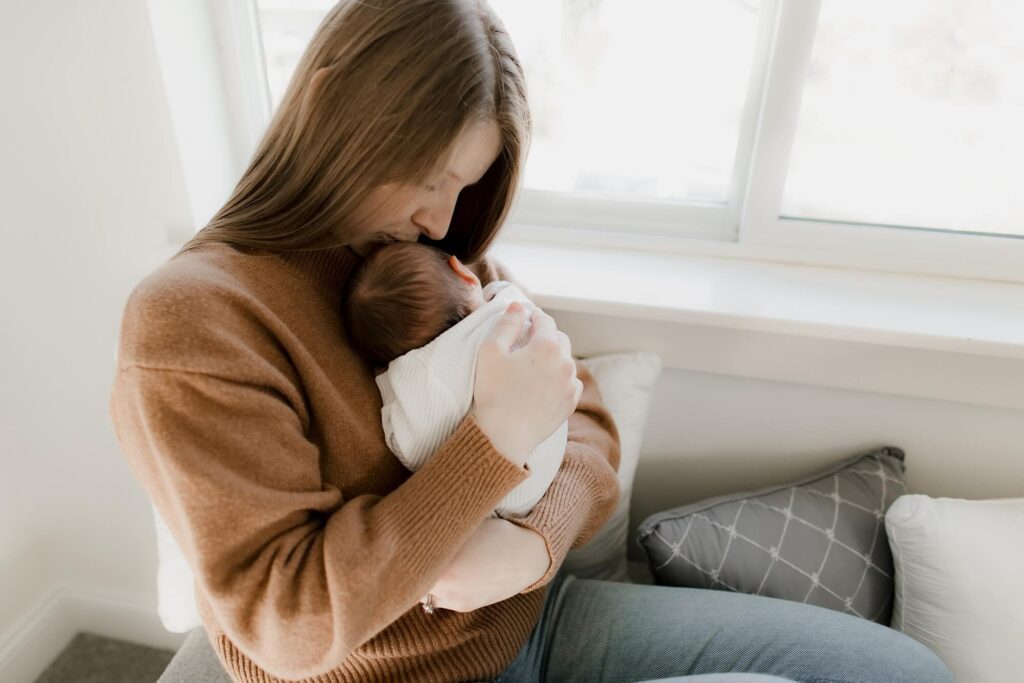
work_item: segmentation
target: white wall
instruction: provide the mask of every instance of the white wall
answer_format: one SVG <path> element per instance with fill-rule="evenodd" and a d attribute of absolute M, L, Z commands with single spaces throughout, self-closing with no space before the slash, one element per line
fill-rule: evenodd
<path fill-rule="evenodd" d="M 636 479 L 632 510 L 633 527 L 656 511 L 726 493 L 784 483 L 813 472 L 848 456 L 883 444 L 901 447 L 906 453 L 906 483 L 911 492 L 950 497 L 987 498 L 1024 496 L 1024 413 L 1013 410 L 734 377 L 677 370 L 665 371 L 658 385 Z M 639 555 L 631 540 L 631 554 Z"/>
<path fill-rule="evenodd" d="M 10 0 L 0 5 L 0 125 L 5 143 L 0 165 L 0 301 L 3 322 L 0 359 L 0 680 L 6 655 L 29 652 L 26 624 L 45 617 L 39 607 L 56 589 L 93 608 L 75 611 L 82 628 L 158 643 L 160 634 L 137 625 L 153 618 L 155 553 L 149 506 L 121 456 L 106 413 L 117 330 L 123 302 L 134 283 L 170 253 L 164 237 L 169 226 L 187 225 L 191 216 L 145 4 L 137 0 L 107 0 L 101 3 Z M 1024 495 L 1024 415 L 1013 411 L 677 370 L 666 372 L 659 387 L 637 481 L 634 522 L 656 510 L 722 492 L 780 482 L 867 446 L 893 444 L 906 448 L 911 489 L 929 494 L 974 497 Z"/>
<path fill-rule="evenodd" d="M 189 220 L 188 208 L 145 6 L 136 0 L 107 0 L 97 3 L 32 0 L 0 3 L 0 124 L 4 142 L 0 162 L 0 305 L 4 327 L 0 342 L 0 568 L 0 653 L 23 644 L 15 631 L 40 614 L 31 610 L 59 586 L 104 590 L 110 595 L 153 603 L 154 547 L 147 502 L 119 454 L 106 412 L 121 308 L 131 286 L 164 255 L 164 226 Z"/>

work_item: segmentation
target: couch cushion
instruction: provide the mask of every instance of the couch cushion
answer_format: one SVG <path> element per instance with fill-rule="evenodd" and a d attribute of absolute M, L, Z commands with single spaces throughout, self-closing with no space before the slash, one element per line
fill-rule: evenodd
<path fill-rule="evenodd" d="M 627 568 L 627 546 L 629 534 L 629 513 L 633 482 L 647 421 L 648 411 L 655 384 L 662 368 L 659 355 L 645 352 L 629 352 L 597 356 L 577 361 L 592 373 L 606 407 L 616 425 L 620 440 L 620 460 L 617 472 L 620 494 L 617 506 L 604 526 L 583 546 L 570 550 L 562 566 L 564 570 L 582 578 L 618 581 L 630 581 Z"/>

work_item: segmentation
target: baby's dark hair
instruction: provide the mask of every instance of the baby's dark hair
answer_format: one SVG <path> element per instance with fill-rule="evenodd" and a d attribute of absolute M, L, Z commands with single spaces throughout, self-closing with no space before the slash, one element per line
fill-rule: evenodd
<path fill-rule="evenodd" d="M 343 315 L 346 331 L 356 351 L 374 364 L 383 365 L 413 349 L 423 346 L 470 313 L 471 300 L 468 286 L 448 264 L 450 256 L 439 248 L 414 242 L 396 242 L 381 246 L 364 259 L 353 275 L 343 307 Z"/>

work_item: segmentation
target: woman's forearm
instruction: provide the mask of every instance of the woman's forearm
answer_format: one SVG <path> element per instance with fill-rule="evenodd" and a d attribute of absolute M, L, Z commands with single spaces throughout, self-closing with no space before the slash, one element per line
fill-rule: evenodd
<path fill-rule="evenodd" d="M 546 573 L 550 560 L 545 540 L 540 534 L 502 519 L 486 518 L 463 546 L 431 590 L 437 607 L 465 612 L 504 600 L 519 593 Z"/>

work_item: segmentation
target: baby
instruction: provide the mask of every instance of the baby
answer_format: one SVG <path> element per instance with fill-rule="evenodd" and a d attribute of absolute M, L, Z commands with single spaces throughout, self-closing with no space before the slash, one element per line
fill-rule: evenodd
<path fill-rule="evenodd" d="M 409 470 L 416 471 L 444 443 L 468 412 L 472 403 L 477 351 L 512 301 L 521 301 L 529 312 L 534 306 L 518 287 L 508 281 L 496 281 L 483 288 L 477 276 L 454 257 L 432 246 L 409 242 L 385 244 L 366 257 L 354 273 L 343 312 L 346 330 L 355 349 L 375 365 L 387 365 L 387 370 L 375 378 L 382 397 L 382 420 L 387 446 Z M 525 464 L 531 475 L 501 500 L 491 517 L 524 517 L 543 495 L 558 471 L 565 452 L 568 428 L 566 421 L 531 453 Z M 512 350 L 528 342 L 531 324 L 528 319 Z"/>

